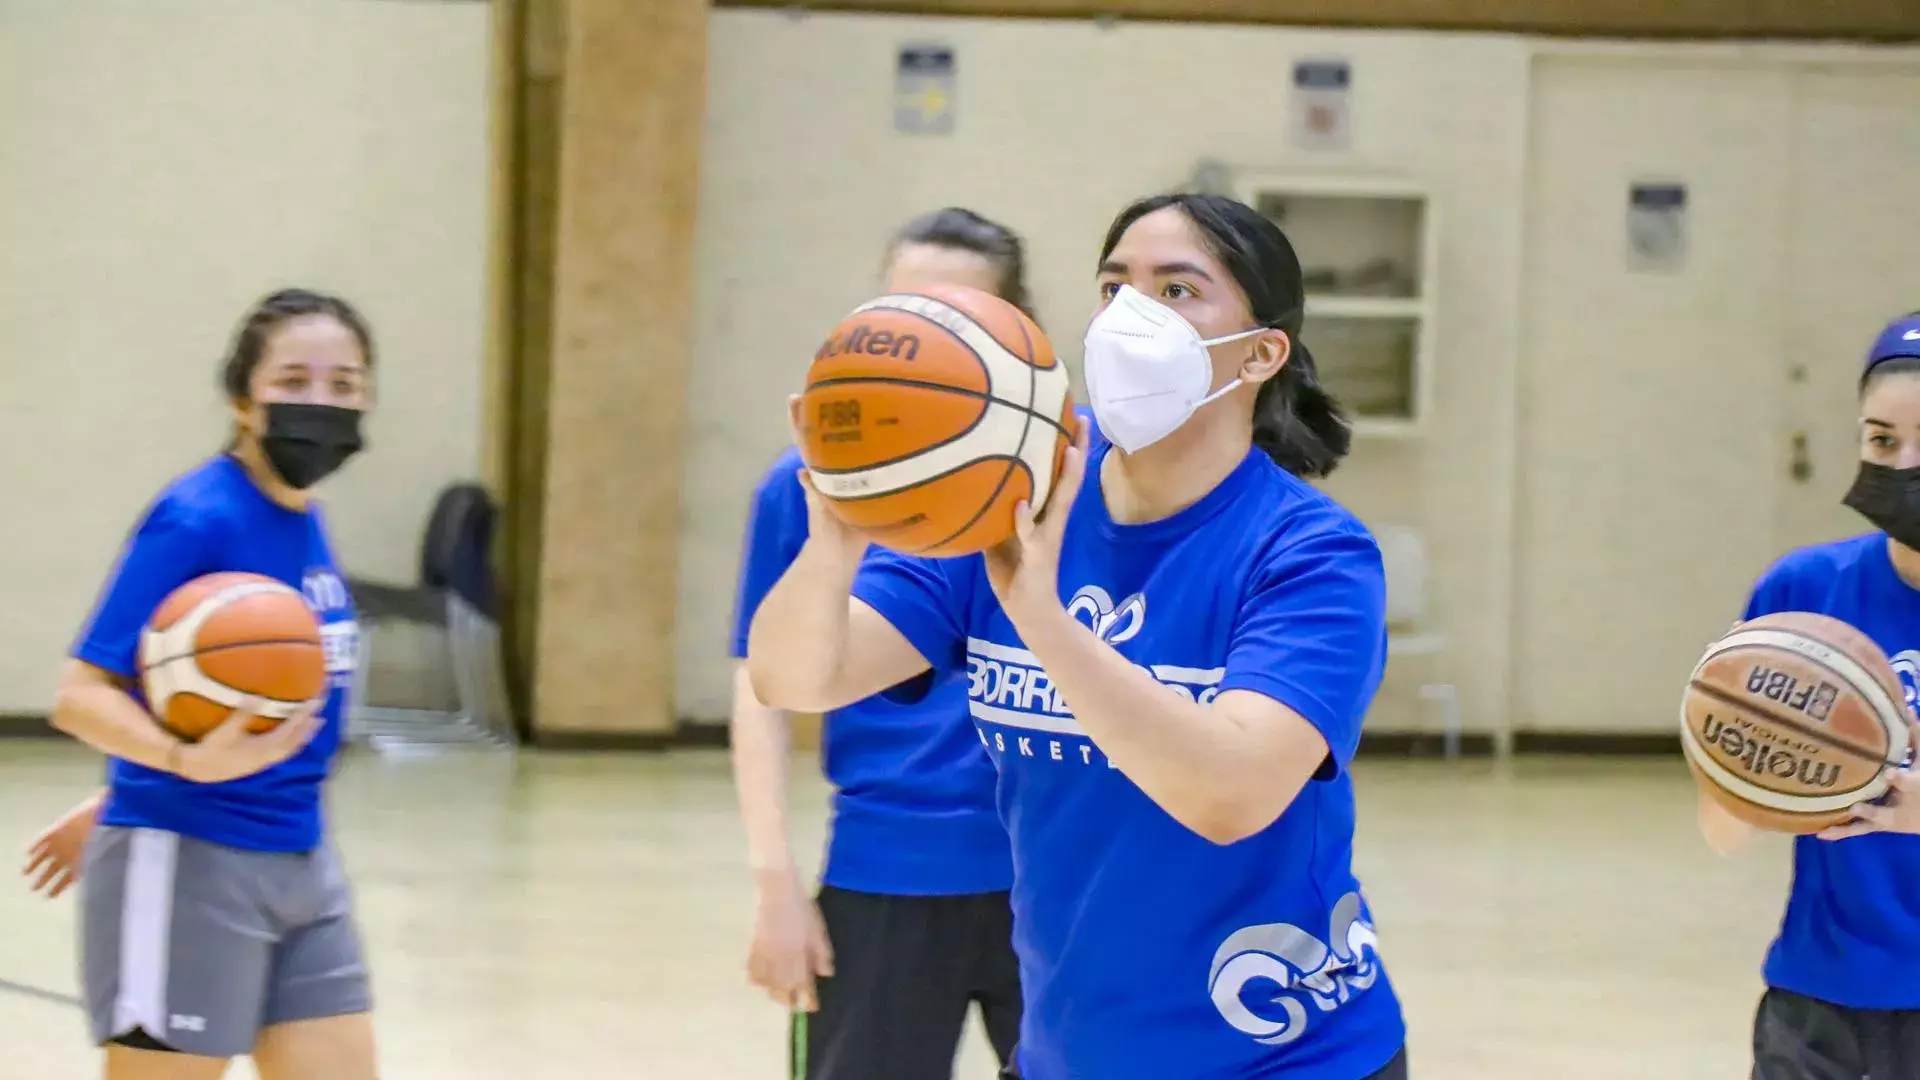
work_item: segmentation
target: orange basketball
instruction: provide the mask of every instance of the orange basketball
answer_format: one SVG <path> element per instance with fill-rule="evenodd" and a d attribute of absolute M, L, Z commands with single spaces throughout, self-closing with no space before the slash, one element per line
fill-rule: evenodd
<path fill-rule="evenodd" d="M 327 677 L 319 624 L 300 592 L 277 580 L 249 573 L 217 573 L 200 577 L 175 590 L 160 604 L 142 635 L 139 650 L 140 677 L 149 708 L 164 726 L 185 740 L 197 740 L 223 722 L 249 695 L 263 700 L 250 730 L 267 731 L 325 692 Z"/>
<path fill-rule="evenodd" d="M 839 324 L 814 356 L 801 405 L 799 450 L 814 485 L 840 519 L 883 546 L 909 554 L 946 557 L 977 553 L 1013 535 L 1016 504 L 1044 505 L 1077 427 L 1068 376 L 1040 329 L 1017 307 L 986 292 L 955 285 L 880 297 L 857 308 Z"/>
<path fill-rule="evenodd" d="M 1880 797 L 1886 790 L 1885 768 L 1904 764 L 1909 747 L 1908 709 L 1902 684 L 1882 650 L 1860 630 L 1826 615 L 1794 611 L 1745 621 L 1710 646 L 1690 677 L 1682 708 L 1682 742 L 1692 771 L 1704 790 L 1739 818 L 1764 829 L 1805 835 L 1851 819 L 1851 806 Z"/>

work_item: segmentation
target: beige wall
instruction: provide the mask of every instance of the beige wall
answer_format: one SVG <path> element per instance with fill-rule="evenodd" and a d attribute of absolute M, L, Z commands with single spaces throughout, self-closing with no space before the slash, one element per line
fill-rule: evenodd
<path fill-rule="evenodd" d="M 787 439 L 783 406 L 825 328 L 873 290 L 886 235 L 912 213 L 959 202 L 1004 220 L 1027 235 L 1039 312 L 1059 351 L 1077 366 L 1080 334 L 1093 305 L 1092 264 L 1107 221 L 1130 198 L 1182 184 L 1202 157 L 1250 168 L 1319 168 L 1415 177 L 1433 190 L 1442 246 L 1437 403 L 1431 435 L 1419 442 L 1364 441 L 1329 486 L 1368 520 L 1418 525 L 1428 533 L 1435 565 L 1434 600 L 1455 636 L 1467 713 L 1483 722 L 1504 706 L 1511 509 L 1512 390 L 1516 363 L 1528 50 L 1520 38 L 1224 27 L 953 20 L 718 11 L 712 18 L 707 138 L 702 175 L 701 286 L 682 525 L 679 708 L 690 717 L 724 716 L 727 700 L 725 646 L 736 562 L 749 490 Z M 1356 63 L 1352 154 L 1302 156 L 1288 149 L 1288 79 L 1296 56 L 1344 53 Z M 946 139 L 895 135 L 889 106 L 895 44 L 920 38 L 954 43 L 960 75 L 958 131 Z"/>
<path fill-rule="evenodd" d="M 872 290 L 886 233 L 910 214 L 951 201 L 1003 218 L 1028 236 L 1041 318 L 1071 362 L 1091 303 L 1090 264 L 1106 221 L 1128 198 L 1184 182 L 1201 157 L 1252 168 L 1388 174 L 1423 181 L 1433 194 L 1440 243 L 1434 421 L 1420 439 L 1363 442 L 1328 486 L 1369 522 L 1416 525 L 1429 538 L 1433 599 L 1469 727 L 1668 731 L 1677 680 L 1770 556 L 1807 534 L 1778 524 L 1796 495 L 1777 491 L 1789 395 L 1777 388 L 1785 347 L 1846 367 L 1864 340 L 1865 297 L 1893 310 L 1920 305 L 1909 259 L 1839 257 L 1830 233 L 1859 250 L 1903 241 L 1897 229 L 1867 229 L 1865 207 L 1911 206 L 1911 170 L 1869 166 L 1920 141 L 1920 110 L 1885 106 L 1894 84 L 1854 85 L 1920 59 L 1920 50 L 1636 44 L 1585 46 L 1525 37 L 869 16 L 719 10 L 712 20 L 698 314 L 682 519 L 678 706 L 691 718 L 725 715 L 727 625 L 748 491 L 787 439 L 781 408 L 825 327 Z M 1628 176 L 1665 172 L 1695 185 L 1695 252 L 1685 273 L 1668 280 L 1625 272 L 1624 215 Z M 1288 143 L 1288 77 L 1296 56 L 1342 54 L 1354 61 L 1354 144 L 1351 154 L 1299 154 Z M 897 136 L 890 126 L 891 61 L 896 44 L 924 38 L 957 46 L 959 129 L 947 139 Z M 1408 692 L 1422 658 L 1406 660 L 1372 723 L 1420 725 Z M 1607 60 L 1608 74 L 1563 76 L 1555 64 L 1586 53 Z M 1824 300 L 1785 322 L 1787 288 Z M 1823 464 L 1834 500 L 1846 462 Z M 1820 259 L 1794 282 L 1786 268 L 1806 254 Z"/>
<path fill-rule="evenodd" d="M 1920 306 L 1920 220 L 1914 213 L 1920 166 L 1920 51 L 1856 54 L 1815 63 L 1815 54 L 1672 51 L 1634 56 L 1605 51 L 1542 56 L 1536 72 L 1530 182 L 1516 578 L 1513 720 L 1519 728 L 1613 731 L 1671 731 L 1678 688 L 1704 645 L 1739 615 L 1752 582 L 1780 552 L 1867 529 L 1841 502 L 1857 458 L 1854 387 L 1865 348 L 1886 318 Z M 1677 270 L 1649 273 L 1628 268 L 1624 226 L 1625 192 L 1634 178 L 1680 178 L 1690 185 L 1690 254 Z M 1803 483 L 1789 476 L 1793 433 L 1807 434 L 1812 472 Z"/>
<path fill-rule="evenodd" d="M 1071 363 L 1092 301 L 1089 267 L 1106 220 L 1130 197 L 1183 183 L 1202 157 L 1246 168 L 1407 176 L 1433 192 L 1440 244 L 1434 420 L 1417 440 L 1364 440 L 1329 487 L 1371 523 L 1416 525 L 1431 544 L 1434 602 L 1470 726 L 1664 731 L 1676 677 L 1773 552 L 1852 524 L 1830 508 L 1845 480 L 1845 393 L 1833 389 L 1880 313 L 1920 305 L 1910 181 L 1920 163 L 1920 52 L 1808 47 L 1581 46 L 1509 36 L 914 18 L 722 10 L 711 16 L 691 382 L 681 471 L 675 709 L 702 720 L 725 714 L 727 625 L 748 492 L 787 438 L 782 405 L 824 328 L 873 289 L 887 232 L 919 210 L 959 202 L 1004 219 L 1028 235 L 1040 315 Z M 479 468 L 487 227 L 487 6 L 393 0 L 0 0 L 0 401 L 0 504 L 10 511 L 0 568 L 0 712 L 41 709 L 57 659 L 132 516 L 157 486 L 218 443 L 220 418 L 212 368 L 236 315 L 266 287 L 298 280 L 345 292 L 366 306 L 382 333 L 385 359 L 375 453 L 329 491 L 342 551 L 354 572 L 406 577 L 431 493 Z M 1624 269 L 1624 183 L 1640 174 L 1679 174 L 1696 194 L 1694 254 L 1681 274 L 1653 279 Z M 893 47 L 909 39 L 952 42 L 960 62 L 959 130 L 949 138 L 900 137 L 890 127 Z M 1354 145 L 1350 154 L 1302 154 L 1289 147 L 1287 79 L 1295 57 L 1330 54 L 1355 62 Z M 1821 454 L 1814 482 L 1783 487 L 1785 438 L 1804 427 Z M 1379 723 L 1403 727 L 1415 715 L 1404 693 L 1383 701 Z M 1784 379 L 1793 358 L 1811 358 L 1809 382 Z"/>
<path fill-rule="evenodd" d="M 371 424 L 372 452 L 326 489 L 339 548 L 351 572 L 411 579 L 421 524 L 440 485 L 478 472 L 486 264 L 488 10 L 484 4 L 366 0 L 0 0 L 0 350 L 0 507 L 7 520 L 0 592 L 0 711 L 43 711 L 58 660 L 138 509 L 168 478 L 218 447 L 223 429 L 214 369 L 235 320 L 258 295 L 286 282 L 340 291 L 365 308 L 381 340 L 380 411 Z"/>

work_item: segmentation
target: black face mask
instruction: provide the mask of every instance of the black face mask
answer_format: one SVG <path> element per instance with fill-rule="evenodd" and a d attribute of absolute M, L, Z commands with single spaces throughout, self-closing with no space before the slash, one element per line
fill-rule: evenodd
<path fill-rule="evenodd" d="M 1920 549 L 1920 467 L 1897 469 L 1862 461 L 1854 484 L 1843 501 L 1846 506 L 1855 510 L 1897 542 L 1909 548 Z"/>
<path fill-rule="evenodd" d="M 302 490 L 309 488 L 335 471 L 347 460 L 365 446 L 360 429 L 362 411 L 328 405 L 299 403 L 267 403 L 267 425 L 260 442 L 264 453 L 275 472 L 291 487 Z"/>

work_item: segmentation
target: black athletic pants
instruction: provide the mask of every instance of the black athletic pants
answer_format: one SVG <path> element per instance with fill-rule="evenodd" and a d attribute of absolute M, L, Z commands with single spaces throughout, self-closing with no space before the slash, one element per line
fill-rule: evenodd
<path fill-rule="evenodd" d="M 791 1075 L 797 1080 L 951 1080 L 956 1052 L 971 1005 L 978 1003 L 989 1039 L 1003 1063 L 1008 1062 L 1019 1033 L 1021 1002 L 1018 965 L 1011 945 L 1012 919 L 1008 892 L 926 897 L 876 895 L 822 886 L 817 900 L 833 950 L 834 977 L 818 981 L 818 1012 L 796 1015 L 792 1034 Z"/>
<path fill-rule="evenodd" d="M 1753 1038 L 1753 1080 L 1909 1080 L 1920 1075 L 1920 1011 L 1857 1010 L 1774 988 L 1763 995 L 1756 1013 Z"/>
<path fill-rule="evenodd" d="M 1364 1079 L 1366 1080 L 1409 1080 L 1407 1050 L 1403 1047 L 1385 1067 Z M 1020 1075 L 1010 1063 L 1002 1069 L 1000 1080 L 1021 1080 Z"/>

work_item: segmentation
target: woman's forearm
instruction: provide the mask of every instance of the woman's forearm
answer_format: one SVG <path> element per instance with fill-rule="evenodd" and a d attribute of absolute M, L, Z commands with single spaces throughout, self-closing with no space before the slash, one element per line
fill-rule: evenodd
<path fill-rule="evenodd" d="M 1023 619 L 1018 631 L 1087 734 L 1114 765 L 1172 817 L 1201 836 L 1222 843 L 1236 841 L 1266 826 L 1297 790 L 1282 791 L 1288 781 L 1274 762 L 1274 739 L 1257 735 L 1217 708 L 1192 701 L 1166 687 L 1059 608 Z M 1317 757 L 1298 771 L 1302 785 L 1320 761 Z"/>
<path fill-rule="evenodd" d="M 743 664 L 735 669 L 730 740 L 733 772 L 746 835 L 750 867 L 758 874 L 779 873 L 791 875 L 794 866 L 788 832 L 787 809 L 787 772 L 791 740 L 790 718 L 784 710 L 769 707 L 756 699 Z"/>
<path fill-rule="evenodd" d="M 50 719 L 54 727 L 103 753 L 159 770 L 173 772 L 183 743 L 160 726 L 132 696 L 115 686 L 103 681 L 67 679 L 57 693 Z"/>
<path fill-rule="evenodd" d="M 762 600 L 750 625 L 746 666 L 753 695 L 761 703 L 776 708 L 822 711 L 845 703 L 834 699 L 834 691 L 844 680 L 849 632 L 851 591 L 860 560 L 847 560 L 824 544 L 809 540 L 788 570 Z"/>
<path fill-rule="evenodd" d="M 1706 792 L 1702 791 L 1697 794 L 1697 817 L 1703 837 L 1717 853 L 1726 856 L 1737 854 L 1749 846 L 1758 834 L 1758 829 L 1737 818 Z"/>

